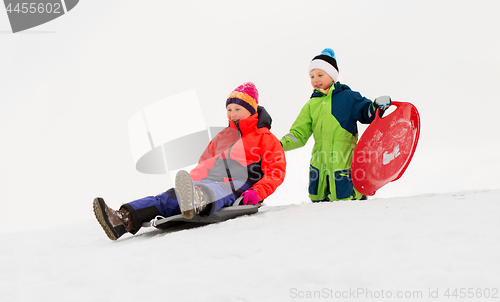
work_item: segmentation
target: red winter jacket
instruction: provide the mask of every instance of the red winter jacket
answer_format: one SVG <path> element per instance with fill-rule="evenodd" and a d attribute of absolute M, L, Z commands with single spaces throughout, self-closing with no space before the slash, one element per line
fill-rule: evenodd
<path fill-rule="evenodd" d="M 229 121 L 229 126 L 215 136 L 202 155 L 197 166 L 190 173 L 194 182 L 207 179 L 219 182 L 226 182 L 232 180 L 239 180 L 249 184 L 251 189 L 255 189 L 258 194 L 259 200 L 263 200 L 273 193 L 284 180 L 286 168 L 286 161 L 283 149 L 278 139 L 266 128 L 257 128 L 258 112 L 248 118 L 237 122 Z"/>

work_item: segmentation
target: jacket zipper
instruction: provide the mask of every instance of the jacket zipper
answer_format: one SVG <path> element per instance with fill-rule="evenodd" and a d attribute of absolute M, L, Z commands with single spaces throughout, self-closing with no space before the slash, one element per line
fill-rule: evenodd
<path fill-rule="evenodd" d="M 228 158 L 229 160 L 230 158 L 230 153 L 232 148 L 236 143 L 242 136 L 241 131 L 239 127 L 239 123 L 238 122 L 234 122 L 235 125 L 238 131 L 238 140 L 237 140 L 229 147 L 228 152 L 228 156 L 226 160 L 225 156 L 222 153 L 222 158 L 225 165 L 226 171 L 229 179 L 231 179 L 230 184 L 233 194 L 236 194 L 236 190 L 232 181 L 232 178 L 227 161 Z"/>
<path fill-rule="evenodd" d="M 228 152 L 228 160 L 230 157 L 230 155 L 232 147 L 236 144 L 236 142 L 240 140 L 242 138 L 242 134 L 241 130 L 239 126 L 239 121 L 235 122 L 233 122 L 235 125 L 237 129 L 238 133 L 238 139 L 229 147 Z"/>

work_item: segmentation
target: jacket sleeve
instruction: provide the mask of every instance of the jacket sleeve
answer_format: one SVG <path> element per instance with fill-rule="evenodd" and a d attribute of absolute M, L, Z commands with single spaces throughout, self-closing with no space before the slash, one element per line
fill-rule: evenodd
<path fill-rule="evenodd" d="M 311 115 L 309 101 L 302 109 L 295 121 L 292 125 L 289 133 L 282 137 L 280 141 L 283 147 L 284 151 L 287 151 L 302 147 L 305 145 L 312 134 L 313 131 L 312 126 L 312 119 Z"/>
<path fill-rule="evenodd" d="M 273 193 L 274 193 L 278 186 L 282 184 L 284 180 L 286 172 L 286 160 L 284 151 L 278 139 L 271 133 L 265 135 L 261 141 L 260 145 L 261 169 L 263 173 L 263 177 L 250 188 L 256 190 L 258 194 L 259 200 L 264 200 Z"/>
<path fill-rule="evenodd" d="M 354 115 L 353 119 L 358 121 L 364 124 L 370 124 L 374 120 L 375 116 L 375 108 L 372 101 L 364 97 L 359 93 L 355 92 L 354 107 L 352 111 L 351 111 Z"/>

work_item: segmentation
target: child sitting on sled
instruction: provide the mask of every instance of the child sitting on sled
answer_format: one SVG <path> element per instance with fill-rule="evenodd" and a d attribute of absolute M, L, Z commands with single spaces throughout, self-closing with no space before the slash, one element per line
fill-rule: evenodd
<path fill-rule="evenodd" d="M 269 130 L 271 121 L 264 109 L 263 114 L 265 127 L 258 128 L 259 119 L 258 106 L 258 92 L 253 83 L 246 83 L 236 88 L 226 100 L 226 107 L 229 126 L 215 136 L 202 155 L 196 167 L 189 173 L 185 171 L 179 171 L 176 176 L 175 187 L 158 195 L 145 197 L 122 205 L 118 211 L 114 210 L 107 206 L 102 198 L 95 198 L 93 204 L 95 216 L 109 238 L 115 240 L 128 232 L 135 234 L 141 227 L 143 222 L 147 222 L 159 215 L 165 217 L 181 214 L 185 219 L 191 219 L 195 215 L 206 216 L 210 215 L 224 207 L 230 206 L 241 196 L 244 205 L 261 203 L 264 199 L 271 195 L 284 180 L 286 163 L 283 149 L 279 141 Z"/>
<path fill-rule="evenodd" d="M 310 100 L 305 104 L 292 126 L 289 133 L 280 140 L 285 151 L 296 149 L 304 146 L 312 134 L 315 140 L 310 162 L 309 181 L 309 197 L 314 202 L 359 199 L 366 198 L 354 188 L 351 178 L 351 168 L 352 156 L 357 143 L 358 137 L 357 121 L 367 125 L 374 120 L 376 110 L 380 109 L 381 115 L 390 106 L 391 100 L 389 96 L 379 97 L 373 102 L 338 81 L 339 71 L 334 51 L 329 48 L 325 48 L 320 55 L 314 57 L 309 66 L 309 73 L 312 86 L 314 90 Z"/>

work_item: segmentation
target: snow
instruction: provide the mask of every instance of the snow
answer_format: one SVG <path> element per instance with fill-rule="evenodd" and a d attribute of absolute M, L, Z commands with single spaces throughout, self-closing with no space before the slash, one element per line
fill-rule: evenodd
<path fill-rule="evenodd" d="M 352 293 L 359 294 L 343 301 L 371 301 L 375 299 L 358 292 L 377 294 L 417 293 L 414 299 L 404 299 L 399 301 L 443 301 L 446 289 L 462 288 L 489 289 L 500 288 L 500 222 L 497 214 L 500 210 L 500 190 L 486 190 L 444 194 L 433 194 L 396 198 L 372 198 L 367 201 L 360 201 L 263 207 L 259 213 L 213 225 L 170 233 L 152 228 L 144 228 L 135 236 L 127 234 L 115 242 L 109 240 L 95 219 L 46 231 L 40 231 L 0 234 L 2 245 L 0 252 L 0 291 L 3 301 L 143 301 L 153 299 L 166 301 L 309 301 L 301 298 L 315 293 L 328 300 L 329 295 Z M 441 299 L 429 299 L 429 292 L 439 290 Z M 42 222 L 31 220 L 35 226 Z"/>

